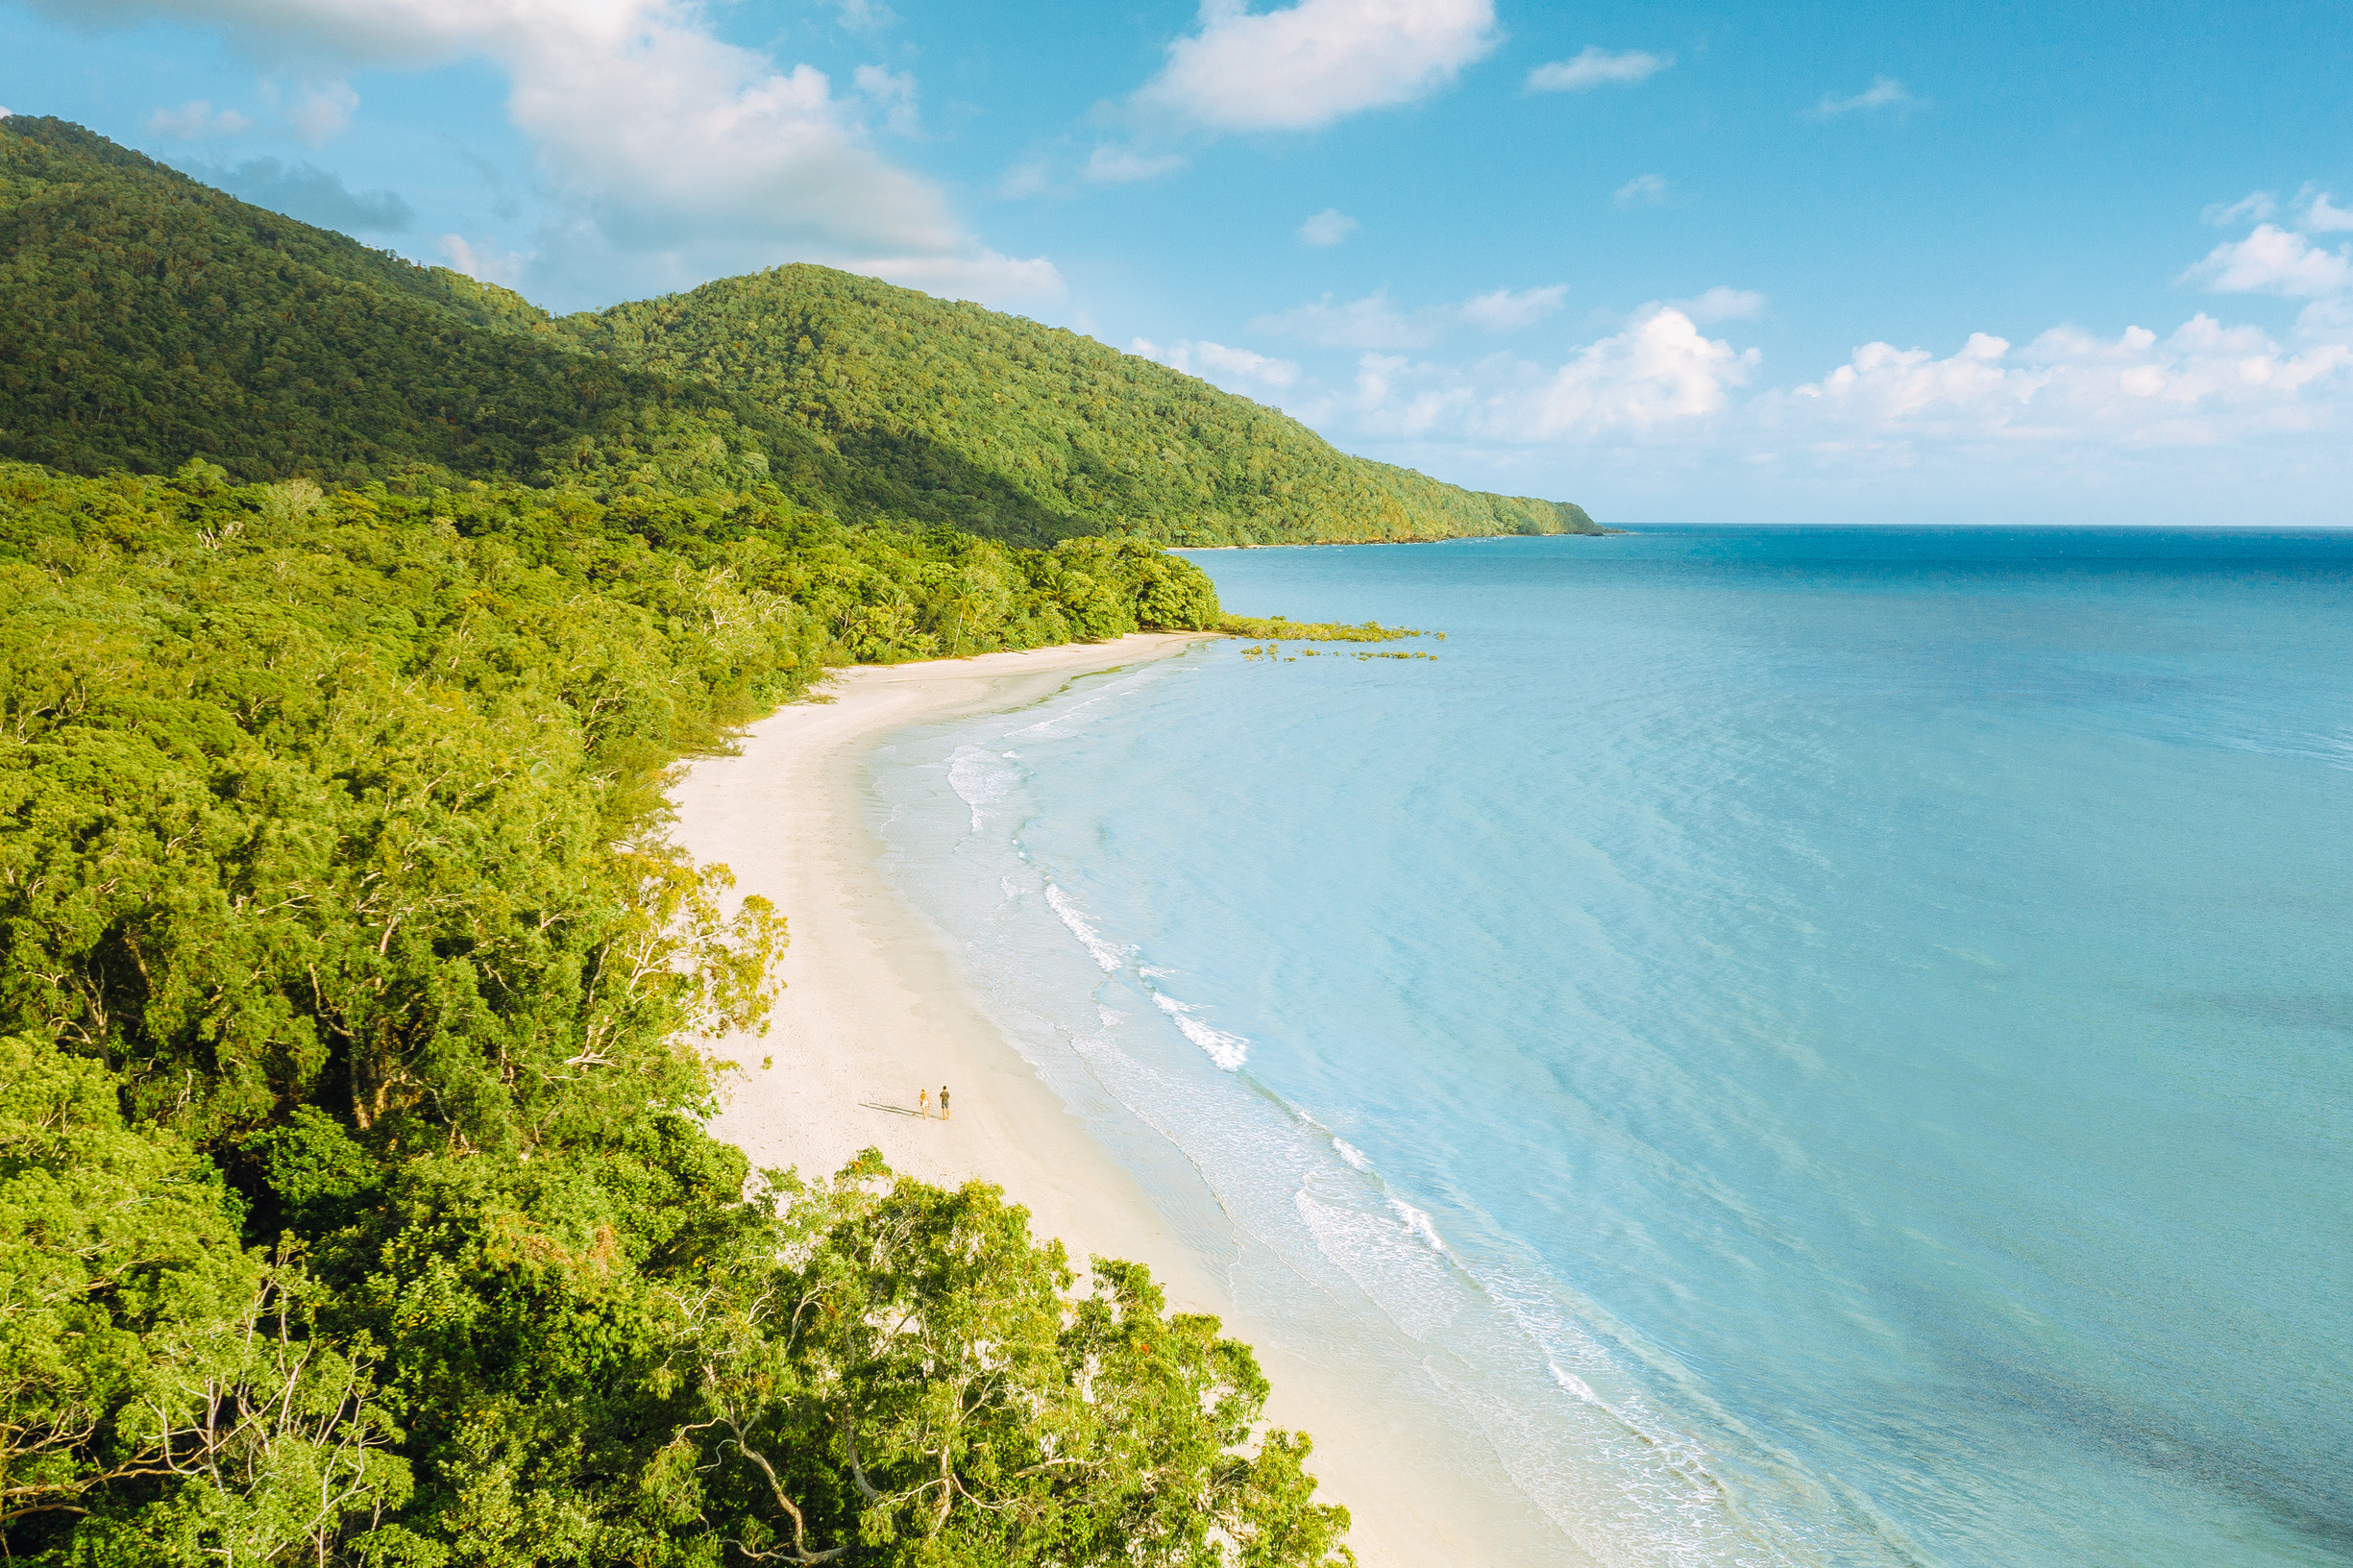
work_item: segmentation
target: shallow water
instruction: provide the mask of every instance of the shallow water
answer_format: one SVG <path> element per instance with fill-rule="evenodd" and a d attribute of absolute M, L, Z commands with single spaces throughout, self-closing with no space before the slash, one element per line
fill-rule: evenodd
<path fill-rule="evenodd" d="M 875 817 L 895 886 L 942 923 L 1007 1032 L 1125 1160 L 1201 1170 L 1222 1213 L 1171 1215 L 1206 1245 L 1229 1222 L 1247 1238 L 1240 1287 L 1299 1313 L 1349 1292 L 1417 1347 L 1406 1381 L 1492 1445 L 1520 1487 L 1605 1563 L 2276 1564 L 2353 1557 L 2353 533 L 1675 528 L 1617 537 L 1201 553 L 1230 609 L 1444 628 L 1433 659 L 1244 655 L 1238 643 L 1081 682 L 1039 708 L 905 734 L 875 758 Z"/>

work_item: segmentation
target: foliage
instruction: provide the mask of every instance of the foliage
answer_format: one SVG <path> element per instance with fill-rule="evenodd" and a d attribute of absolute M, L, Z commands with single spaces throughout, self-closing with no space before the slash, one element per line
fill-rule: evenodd
<path fill-rule="evenodd" d="M 1028 552 L 951 530 L 845 527 L 765 489 L 681 495 L 636 484 L 610 498 L 417 474 L 331 493 L 303 479 L 241 486 L 199 461 L 163 478 L 81 478 L 0 464 L 0 1553 L 52 1564 L 703 1565 L 821 1558 L 899 1564 L 1165 1563 L 1344 1561 L 1342 1514 L 1313 1504 L 1302 1440 L 1256 1430 L 1265 1385 L 1208 1320 L 1168 1315 L 1140 1270 L 1099 1261 L 1091 1294 L 993 1192 L 891 1182 L 872 1161 L 817 1189 L 752 1173 L 700 1128 L 715 1070 L 694 1042 L 764 1017 L 782 919 L 659 839 L 661 770 L 850 658 L 905 658 L 1214 623 L 1215 595 L 1190 564 L 1137 542 L 1085 538 Z"/>
<path fill-rule="evenodd" d="M 315 1557 L 347 1534 L 347 1525 L 402 1506 L 411 1492 L 407 1462 L 387 1450 L 398 1434 L 375 1404 L 364 1338 L 338 1350 L 308 1334 L 316 1287 L 284 1259 L 272 1263 L 239 1246 L 233 1202 L 182 1140 L 160 1128 L 125 1126 L 113 1079 L 101 1064 L 66 1055 L 45 1041 L 20 1036 L 0 1040 L 0 1538 L 13 1544 L 69 1525 L 89 1561 L 193 1561 L 208 1545 L 236 1562 Z"/>
<path fill-rule="evenodd" d="M 63 121 L 19 116 L 0 123 L 0 454 L 89 473 L 123 467 L 159 473 L 202 455 L 254 478 L 297 477 L 354 482 L 423 462 L 475 478 L 565 478 L 592 490 L 650 478 L 672 489 L 722 489 L 766 478 L 812 499 L 863 496 L 856 476 L 797 429 L 767 420 L 708 385 L 680 385 L 582 354 L 522 298 L 442 268 L 426 268 L 240 202 Z"/>
<path fill-rule="evenodd" d="M 906 518 L 1033 547 L 1095 534 L 1193 544 L 1578 530 L 1591 526 L 1576 506 L 1475 494 L 1342 454 L 1283 415 L 1074 334 L 821 268 L 789 267 L 672 298 L 556 322 L 515 294 L 250 207 L 69 123 L 23 115 L 0 122 L 0 454 L 90 474 L 124 468 L 158 475 L 201 456 L 250 479 L 393 480 L 424 464 L 464 478 L 563 486 L 606 502 L 648 488 L 669 496 L 718 496 L 772 486 L 788 501 L 853 522 Z"/>

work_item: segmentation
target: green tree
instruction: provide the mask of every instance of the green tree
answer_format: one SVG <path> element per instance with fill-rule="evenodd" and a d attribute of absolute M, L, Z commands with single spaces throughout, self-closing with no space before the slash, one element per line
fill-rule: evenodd
<path fill-rule="evenodd" d="M 12 1546 L 70 1533 L 83 1561 L 93 1563 L 263 1563 L 322 1556 L 407 1501 L 408 1464 L 390 1449 L 400 1435 L 376 1405 L 366 1341 L 331 1348 L 309 1335 L 316 1286 L 286 1257 L 272 1262 L 239 1245 L 233 1201 L 184 1142 L 159 1128 L 125 1125 L 110 1074 L 42 1041 L 0 1038 L 0 1527 Z"/>
<path fill-rule="evenodd" d="M 741 1513 L 736 1545 L 749 1557 L 919 1564 L 1226 1564 L 1229 1547 L 1248 1564 L 1344 1564 L 1345 1510 L 1312 1503 L 1305 1438 L 1258 1429 L 1268 1388 L 1246 1346 L 1219 1337 L 1214 1318 L 1165 1312 L 1163 1294 L 1140 1265 L 1094 1259 L 1092 1288 L 1081 1294 L 1060 1243 L 1032 1241 L 1025 1213 L 981 1184 L 948 1191 L 891 1176 L 871 1151 L 833 1182 L 799 1195 L 784 1214 L 797 1240 L 780 1266 L 680 1302 L 683 1341 L 669 1364 L 698 1390 L 697 1432 L 717 1468 L 710 1485 Z"/>

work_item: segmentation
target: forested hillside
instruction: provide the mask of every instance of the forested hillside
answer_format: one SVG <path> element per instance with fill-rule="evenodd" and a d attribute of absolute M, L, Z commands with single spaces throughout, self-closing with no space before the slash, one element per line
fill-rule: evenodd
<path fill-rule="evenodd" d="M 1408 471 L 1346 456 L 1288 418 L 1178 373 L 1064 331 L 817 267 L 788 267 L 672 298 L 555 322 L 516 295 L 253 208 L 68 123 L 20 115 L 0 122 L 0 454 L 79 472 L 164 472 L 200 455 L 252 481 L 303 476 L 331 485 L 393 477 L 415 465 L 609 496 L 630 485 L 690 495 L 773 485 L 793 501 L 848 521 L 892 518 L 955 526 L 1020 545 L 1097 532 L 1199 545 L 1571 531 L 1591 527 L 1576 506 L 1467 492 Z"/>
<path fill-rule="evenodd" d="M 643 477 L 674 489 L 713 489 L 772 478 L 801 499 L 850 516 L 890 510 L 880 500 L 861 500 L 857 475 L 793 427 L 764 421 L 717 390 L 632 371 L 579 350 L 521 298 L 441 268 L 424 268 L 237 201 L 75 126 L 20 115 L 0 123 L 0 454 L 90 474 L 114 467 L 159 473 L 200 455 L 253 480 L 303 475 L 327 483 L 352 482 L 426 463 L 470 477 L 562 481 L 598 489 Z"/>
<path fill-rule="evenodd" d="M 1099 1261 L 1082 1281 L 992 1189 L 896 1181 L 871 1161 L 817 1186 L 760 1172 L 700 1130 L 720 1068 L 694 1042 L 764 1017 L 782 919 L 660 842 L 659 770 L 848 658 L 962 651 L 1209 622 L 1215 599 L 1199 571 L 1142 543 L 1084 539 L 1033 554 L 950 529 L 852 528 L 767 495 L 617 499 L 468 482 L 232 485 L 217 466 L 190 462 L 167 478 L 81 478 L 0 463 L 0 1557 L 64 1568 L 295 1564 L 384 1568 L 710 1568 L 741 1563 L 1163 1565 L 1344 1563 L 1344 1514 L 1313 1503 L 1302 1439 L 1255 1430 L 1267 1389 L 1249 1354 L 1206 1318 L 1171 1315 L 1141 1269 Z"/>
<path fill-rule="evenodd" d="M 956 511 L 959 524 L 1009 538 L 1047 538 L 1095 528 L 1184 544 L 1264 543 L 1586 531 L 1594 526 L 1575 505 L 1465 491 L 1405 469 L 1347 456 L 1290 418 L 1166 367 L 1062 330 L 815 265 L 792 265 L 560 322 L 580 342 L 630 364 L 748 393 L 769 411 L 798 421 L 858 465 Z"/>

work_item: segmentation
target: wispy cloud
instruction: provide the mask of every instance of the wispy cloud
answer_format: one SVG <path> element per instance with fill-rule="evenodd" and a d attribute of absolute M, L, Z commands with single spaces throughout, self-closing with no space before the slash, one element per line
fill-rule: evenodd
<path fill-rule="evenodd" d="M 1559 311 L 1569 288 L 1562 283 L 1513 291 L 1506 287 L 1468 299 L 1455 308 L 1455 314 L 1465 324 L 1491 331 L 1509 331 L 1525 330 Z"/>
<path fill-rule="evenodd" d="M 1635 50 L 1614 53 L 1590 45 L 1571 60 L 1541 64 L 1531 71 L 1525 82 L 1529 91 L 1581 91 L 1606 85 L 1633 86 L 1675 64 L 1675 57 Z"/>
<path fill-rule="evenodd" d="M 1613 193 L 1613 204 L 1621 208 L 1661 204 L 1668 198 L 1669 186 L 1665 179 L 1657 174 L 1642 174 L 1630 181 Z"/>
<path fill-rule="evenodd" d="M 1104 144 L 1094 148 L 1084 169 L 1085 179 L 1095 184 L 1119 184 L 1154 179 L 1185 167 L 1188 161 L 1184 155 L 1173 153 L 1147 153 L 1131 147 Z"/>
<path fill-rule="evenodd" d="M 865 34 L 883 30 L 897 20 L 896 13 L 881 0 L 837 0 L 836 8 L 837 17 L 841 25 L 851 32 Z"/>
<path fill-rule="evenodd" d="M 2308 233 L 2332 233 L 2353 231 L 2353 210 L 2334 206 L 2330 192 L 2309 184 L 2299 192 L 2297 203 L 2298 213 L 2297 227 Z"/>
<path fill-rule="evenodd" d="M 1434 342 L 1443 331 L 1443 323 L 1431 312 L 1409 313 L 1398 308 L 1385 288 L 1357 300 L 1342 302 L 1328 294 L 1319 300 L 1283 312 L 1262 316 L 1249 323 L 1253 331 L 1290 337 L 1321 348 L 1384 349 L 1423 347 Z"/>
<path fill-rule="evenodd" d="M 1733 320 L 1752 320 L 1761 315 L 1766 305 L 1766 297 L 1760 292 L 1717 285 L 1691 299 L 1672 301 L 1667 303 L 1702 325 Z"/>
<path fill-rule="evenodd" d="M 885 124 L 894 135 L 913 137 L 920 133 L 917 81 L 911 72 L 895 72 L 881 65 L 864 64 L 855 68 L 852 78 L 854 86 L 883 112 Z"/>
<path fill-rule="evenodd" d="M 194 99 L 175 108 L 154 110 L 142 124 L 149 135 L 185 142 L 228 140 L 252 135 L 288 136 L 315 148 L 346 131 L 360 103 L 358 94 L 341 78 L 305 84 L 289 93 L 274 81 L 263 80 L 257 93 L 273 117 L 262 121 L 234 109 L 215 110 L 208 99 Z"/>
<path fill-rule="evenodd" d="M 1052 261 L 1043 257 L 1018 258 L 984 247 L 971 254 L 942 256 L 904 256 L 848 259 L 839 263 L 844 269 L 946 297 L 1001 306 L 1012 302 L 1061 302 L 1068 297 L 1067 282 Z"/>
<path fill-rule="evenodd" d="M 2242 223 L 2267 220 L 2276 214 L 2277 205 L 2274 193 L 2267 191 L 2254 191 L 2233 203 L 2209 205 L 2201 213 L 2201 221 L 2212 226 L 2225 228 L 2234 227 Z"/>
<path fill-rule="evenodd" d="M 1807 112 L 1807 117 L 1825 121 L 1851 113 L 1890 113 L 1900 117 L 1924 105 L 1916 98 L 1897 80 L 1883 75 L 1875 77 L 1871 86 L 1860 93 L 1843 97 L 1826 93 Z"/>
<path fill-rule="evenodd" d="M 1495 333 L 1525 330 L 1559 311 L 1568 290 L 1566 283 L 1518 289 L 1501 288 L 1458 303 L 1404 309 L 1382 288 L 1356 300 L 1339 301 L 1333 294 L 1288 310 L 1258 317 L 1249 324 L 1252 331 L 1292 338 L 1317 347 L 1361 351 L 1425 348 L 1437 342 L 1455 328 L 1465 326 Z"/>
<path fill-rule="evenodd" d="M 249 116 L 233 110 L 215 110 L 208 99 L 193 99 L 175 109 L 159 109 L 151 112 L 143 123 L 148 135 L 183 141 L 193 141 L 233 138 L 252 133 L 256 122 Z"/>
<path fill-rule="evenodd" d="M 1134 96 L 1136 108 L 1217 132 L 1313 130 L 1362 111 L 1413 102 L 1450 84 L 1463 67 L 1487 54 L 1496 44 L 1492 0 L 1304 0 L 1270 12 L 1249 12 L 1240 0 L 1203 0 L 1198 31 L 1170 44 L 1164 67 Z"/>
<path fill-rule="evenodd" d="M 1359 220 L 1329 208 L 1304 220 L 1297 230 L 1298 237 L 1309 246 L 1327 247 L 1338 244 L 1359 229 Z"/>

